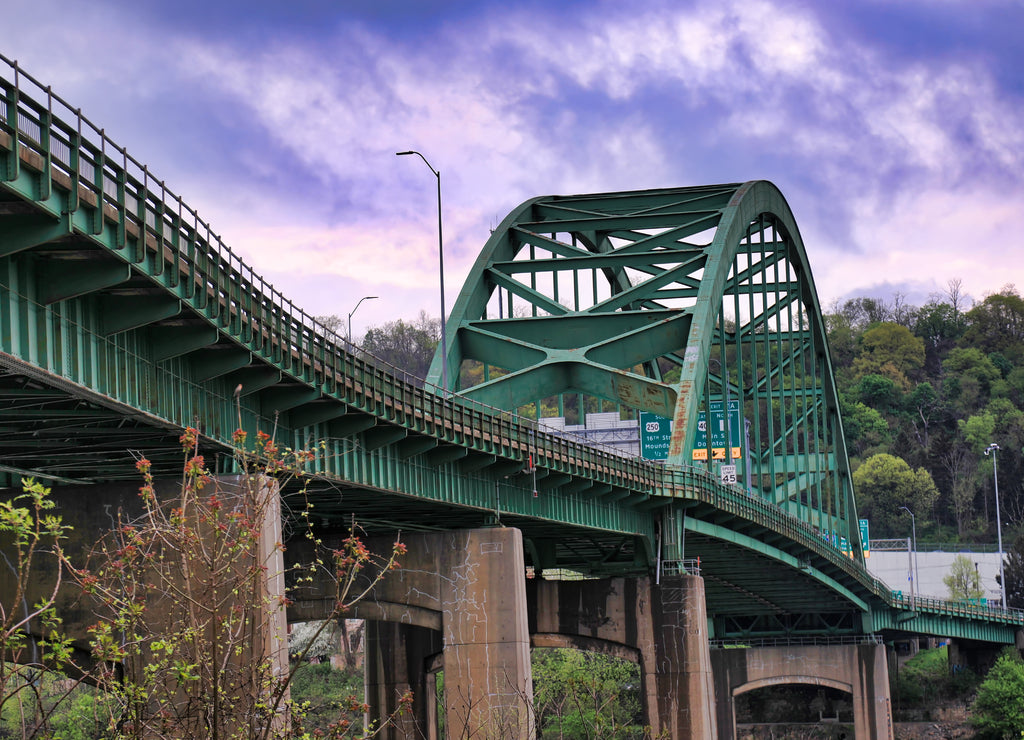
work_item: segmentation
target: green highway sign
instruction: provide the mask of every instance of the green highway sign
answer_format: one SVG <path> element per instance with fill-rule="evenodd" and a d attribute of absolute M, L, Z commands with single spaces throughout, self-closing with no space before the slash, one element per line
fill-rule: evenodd
<path fill-rule="evenodd" d="M 654 460 L 662 460 L 667 459 L 671 434 L 672 420 L 661 416 L 646 412 L 640 412 L 639 418 L 640 444 L 641 457 Z"/>
<path fill-rule="evenodd" d="M 711 448 L 713 459 L 726 460 L 726 418 L 723 409 L 725 404 L 721 401 L 712 401 L 709 405 L 711 414 L 710 435 Z M 742 456 L 740 431 L 742 427 L 740 416 L 740 404 L 738 400 L 730 400 L 728 404 L 729 412 L 729 426 L 731 454 L 731 459 L 737 459 Z M 698 429 L 695 437 L 692 455 L 693 460 L 706 460 L 708 455 L 708 426 L 706 412 L 701 411 L 698 418 Z"/>

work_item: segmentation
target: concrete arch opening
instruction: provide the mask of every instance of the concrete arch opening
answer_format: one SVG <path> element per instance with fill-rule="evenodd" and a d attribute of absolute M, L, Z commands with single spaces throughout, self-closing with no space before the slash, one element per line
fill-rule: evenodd
<path fill-rule="evenodd" d="M 533 708 L 537 737 L 591 737 L 612 732 L 640 735 L 645 721 L 643 688 L 638 651 L 623 645 L 602 640 L 545 634 L 534 636 L 531 663 L 533 683 Z"/>
<path fill-rule="evenodd" d="M 849 683 L 816 676 L 792 675 L 753 681 L 733 689 L 733 721 L 740 735 L 755 728 L 774 727 L 781 725 L 794 726 L 817 726 L 819 732 L 828 732 L 828 736 L 838 738 L 844 733 L 852 739 L 854 722 L 853 699 L 854 687 Z"/>
<path fill-rule="evenodd" d="M 884 740 L 893 738 L 893 729 L 885 645 L 869 642 L 861 644 L 784 644 L 756 647 L 720 647 L 711 649 L 719 739 L 728 740 L 738 737 L 737 722 L 742 715 L 737 705 L 759 691 L 772 687 L 795 685 L 808 685 L 812 687 L 812 699 L 816 694 L 816 688 L 846 693 L 850 696 L 851 711 L 854 736 Z"/>

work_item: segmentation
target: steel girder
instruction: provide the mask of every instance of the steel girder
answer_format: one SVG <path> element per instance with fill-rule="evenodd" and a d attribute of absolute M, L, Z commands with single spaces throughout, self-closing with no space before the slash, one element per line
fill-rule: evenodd
<path fill-rule="evenodd" d="M 492 234 L 474 266 L 447 322 L 448 357 L 435 356 L 429 379 L 437 383 L 445 363 L 459 395 L 508 409 L 547 406 L 572 415 L 594 398 L 630 416 L 645 410 L 674 420 L 669 463 L 715 470 L 727 461 L 738 465 L 740 486 L 833 538 L 845 540 L 860 558 L 856 511 L 821 311 L 797 225 L 780 191 L 769 182 L 535 198 L 516 208 Z M 712 404 L 738 405 L 739 415 L 709 416 L 721 423 L 729 443 L 716 448 L 708 434 L 698 443 L 698 429 Z"/>

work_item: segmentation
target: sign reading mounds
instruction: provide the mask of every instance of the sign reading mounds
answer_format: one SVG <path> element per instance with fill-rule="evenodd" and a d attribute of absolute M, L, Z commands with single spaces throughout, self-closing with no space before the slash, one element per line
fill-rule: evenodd
<path fill-rule="evenodd" d="M 672 419 L 646 412 L 640 412 L 639 418 L 640 446 L 641 457 L 654 460 L 662 460 L 667 459 L 671 435 Z"/>

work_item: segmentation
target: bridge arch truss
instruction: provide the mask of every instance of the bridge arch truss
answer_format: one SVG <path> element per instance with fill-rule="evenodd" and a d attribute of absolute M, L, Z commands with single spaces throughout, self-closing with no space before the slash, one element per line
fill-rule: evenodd
<path fill-rule="evenodd" d="M 448 357 L 435 356 L 430 379 L 437 383 L 446 361 L 454 390 L 462 396 L 506 409 L 548 410 L 582 422 L 581 409 L 618 409 L 624 418 L 647 412 L 673 420 L 667 463 L 719 470 L 723 464 L 736 464 L 738 485 L 856 551 L 860 549 L 852 486 L 822 315 L 802 242 L 793 214 L 777 187 L 766 181 L 739 184 L 534 198 L 512 211 L 492 234 L 471 271 L 447 324 Z"/>

